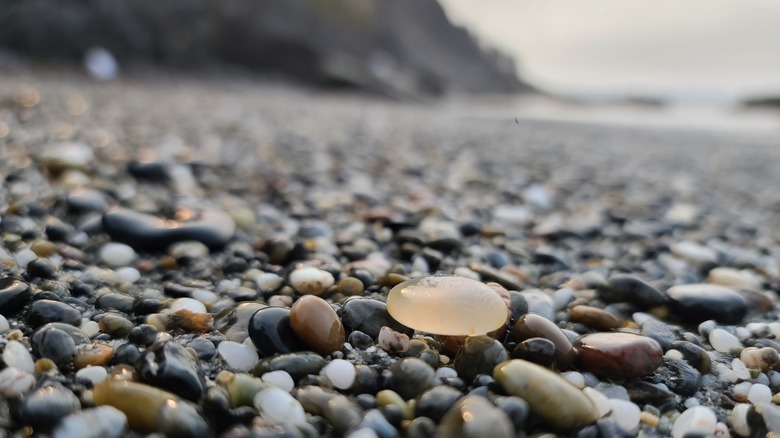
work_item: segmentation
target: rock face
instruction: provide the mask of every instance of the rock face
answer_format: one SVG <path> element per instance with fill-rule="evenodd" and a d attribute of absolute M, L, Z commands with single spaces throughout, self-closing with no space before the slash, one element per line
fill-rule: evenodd
<path fill-rule="evenodd" d="M 176 65 L 235 64 L 266 72 L 281 73 L 308 82 L 333 85 L 349 85 L 395 95 L 434 94 L 447 90 L 494 92 L 531 90 L 517 79 L 512 62 L 501 55 L 484 53 L 467 31 L 450 23 L 441 6 L 434 0 L 365 1 L 345 0 L 318 2 L 311 0 L 270 1 L 228 0 L 219 2 L 180 0 L 161 2 L 146 0 L 131 2 L 84 0 L 33 0 L 4 3 L 4 14 L 0 14 L 0 46 L 35 57 L 79 58 L 95 45 L 105 47 L 122 62 L 138 60 Z"/>

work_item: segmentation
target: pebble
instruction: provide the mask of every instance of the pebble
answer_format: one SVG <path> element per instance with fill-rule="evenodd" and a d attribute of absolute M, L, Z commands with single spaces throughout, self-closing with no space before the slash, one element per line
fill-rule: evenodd
<path fill-rule="evenodd" d="M 638 335 L 627 333 L 595 333 L 582 336 L 572 343 L 577 353 L 577 366 L 581 369 L 592 373 L 598 376 L 614 379 L 626 379 L 642 377 L 652 374 L 660 365 L 663 359 L 663 351 L 660 345 L 653 339 Z"/>
<path fill-rule="evenodd" d="M 562 431 L 568 431 L 595 423 L 598 418 L 598 412 L 592 401 L 580 390 L 559 375 L 535 364 L 519 359 L 514 359 L 497 365 L 493 372 L 493 376 L 498 384 L 509 394 L 524 399 L 529 405 L 532 412 L 546 421 L 548 425 Z"/>
<path fill-rule="evenodd" d="M 262 418 L 270 424 L 302 424 L 306 422 L 306 415 L 301 404 L 286 391 L 276 387 L 269 387 L 257 393 L 254 398 L 254 405 L 260 413 Z"/>
<path fill-rule="evenodd" d="M 27 392 L 29 390 L 35 385 L 36 381 L 35 377 L 30 373 L 24 372 L 12 367 L 6 367 L 0 371 L 0 396 L 7 398 L 16 397 Z"/>
<path fill-rule="evenodd" d="M 298 337 L 310 348 L 314 351 L 325 355 L 341 349 L 345 341 L 345 331 L 342 323 L 335 311 L 325 300 L 314 295 L 304 295 L 295 302 L 290 310 L 290 325 Z"/>
<path fill-rule="evenodd" d="M 102 222 L 103 228 L 115 241 L 128 244 L 136 250 L 157 251 L 165 251 L 171 244 L 184 241 L 199 241 L 211 249 L 219 249 L 225 246 L 233 236 L 236 227 L 232 218 L 226 213 L 216 210 L 204 210 L 192 220 L 178 221 L 167 221 L 161 218 L 125 209 L 116 209 L 103 214 Z"/>
<path fill-rule="evenodd" d="M 387 309 L 391 316 L 405 326 L 428 333 L 459 336 L 466 335 L 484 334 L 502 327 L 506 322 L 508 315 L 508 306 L 498 293 L 485 284 L 462 277 L 448 276 L 428 277 L 406 281 L 393 287 L 389 293 L 387 301 Z"/>
<path fill-rule="evenodd" d="M 169 309 L 171 313 L 175 313 L 180 310 L 183 309 L 198 313 L 207 313 L 207 308 L 202 302 L 192 298 L 177 298 L 171 302 Z"/>
<path fill-rule="evenodd" d="M 317 375 L 326 364 L 322 356 L 316 353 L 308 352 L 296 352 L 298 353 L 281 354 L 262 359 L 258 363 L 252 373 L 257 376 L 261 376 L 267 372 L 283 370 L 289 373 L 295 382 L 299 381 L 302 378 L 310 374 Z"/>
<path fill-rule="evenodd" d="M 436 384 L 435 371 L 429 364 L 417 358 L 407 358 L 398 359 L 389 369 L 392 373 L 394 378 L 394 389 L 403 399 L 408 400 L 417 396 Z"/>
<path fill-rule="evenodd" d="M 78 370 L 85 367 L 106 365 L 113 357 L 115 352 L 114 348 L 107 344 L 95 342 L 96 343 L 85 343 L 79 344 L 75 347 L 73 357 L 73 366 Z"/>
<path fill-rule="evenodd" d="M 441 385 L 427 390 L 418 397 L 414 406 L 414 415 L 418 417 L 422 416 L 430 418 L 439 424 L 445 415 L 456 402 L 464 396 L 461 392 L 449 386 Z"/>
<path fill-rule="evenodd" d="M 499 364 L 509 359 L 509 355 L 504 347 L 500 342 L 485 335 L 467 337 L 464 346 L 458 352 L 454 360 L 454 367 L 460 377 L 467 383 L 471 383 L 478 374 L 491 374 L 494 368 Z"/>
<path fill-rule="evenodd" d="M 753 347 L 743 348 L 740 354 L 740 359 L 748 368 L 761 370 L 761 371 L 766 372 L 780 360 L 780 353 L 774 349 L 769 347 L 759 348 Z"/>
<path fill-rule="evenodd" d="M 718 328 L 711 331 L 708 338 L 710 343 L 715 350 L 722 353 L 729 353 L 735 350 L 740 350 L 744 347 L 737 337 L 722 329 Z"/>
<path fill-rule="evenodd" d="M 34 328 L 53 322 L 63 323 L 78 326 L 81 324 L 81 312 L 77 309 L 63 302 L 42 299 L 33 302 L 28 311 L 26 317 L 26 321 Z"/>
<path fill-rule="evenodd" d="M 706 282 L 732 288 L 741 288 L 755 290 L 759 290 L 761 285 L 760 280 L 748 270 L 739 270 L 727 267 L 718 267 L 709 271 Z"/>
<path fill-rule="evenodd" d="M 34 361 L 32 356 L 25 346 L 21 343 L 17 341 L 11 340 L 6 344 L 2 354 L 2 359 L 4 364 L 9 367 L 12 367 L 20 371 L 32 374 L 34 371 Z"/>
<path fill-rule="evenodd" d="M 717 423 L 717 418 L 714 412 L 710 408 L 702 406 L 694 406 L 685 410 L 675 421 L 671 432 L 672 438 L 682 438 L 691 434 L 706 436 L 714 434 Z"/>
<path fill-rule="evenodd" d="M 266 272 L 262 272 L 252 277 L 259 290 L 263 292 L 267 292 L 274 291 L 280 288 L 284 283 L 284 279 L 280 276 L 273 273 Z"/>
<path fill-rule="evenodd" d="M 515 323 L 511 332 L 511 337 L 517 341 L 522 341 L 534 338 L 543 338 L 552 342 L 555 347 L 555 359 L 559 366 L 564 368 L 569 366 L 574 360 L 576 354 L 571 342 L 568 338 L 555 323 L 539 315 L 532 313 L 527 313 L 519 318 Z"/>
<path fill-rule="evenodd" d="M 754 383 L 750 388 L 747 394 L 747 399 L 755 405 L 759 405 L 761 403 L 770 403 L 772 400 L 772 393 L 769 387 L 766 385 L 758 383 Z"/>
<path fill-rule="evenodd" d="M 346 390 L 350 388 L 355 381 L 356 375 L 356 371 L 355 367 L 351 362 L 341 359 L 334 359 L 323 368 L 319 373 L 330 380 L 334 387 L 342 390 Z"/>
<path fill-rule="evenodd" d="M 118 438 L 126 434 L 127 422 L 127 416 L 121 411 L 111 406 L 104 406 L 84 410 L 66 417 L 56 426 L 52 432 L 52 438 Z"/>
<path fill-rule="evenodd" d="M 643 308 L 649 308 L 659 306 L 665 304 L 666 300 L 665 296 L 655 288 L 638 278 L 634 276 L 626 274 L 618 274 L 610 277 L 605 284 L 598 288 L 599 297 L 608 302 L 625 302 L 634 304 Z"/>
<path fill-rule="evenodd" d="M 249 338 L 262 356 L 271 356 L 275 354 L 281 354 L 305 350 L 306 346 L 291 327 L 290 318 L 290 309 L 278 307 L 267 307 L 257 311 L 251 316 L 248 327 Z"/>
<path fill-rule="evenodd" d="M 221 341 L 218 346 L 217 349 L 220 355 L 226 363 L 229 369 L 240 371 L 247 371 L 254 367 L 259 360 L 259 357 L 257 351 L 254 347 L 231 341 Z"/>
<path fill-rule="evenodd" d="M 75 375 L 76 379 L 80 381 L 87 381 L 94 385 L 101 382 L 107 378 L 108 378 L 108 373 L 105 367 L 101 366 L 88 366 L 78 370 Z"/>
<path fill-rule="evenodd" d="M 199 399 L 205 394 L 206 384 L 204 372 L 200 365 L 190 352 L 183 345 L 173 342 L 166 342 L 151 346 L 140 358 L 136 366 L 145 382 L 149 384 L 174 393 L 183 398 L 195 401 Z"/>
<path fill-rule="evenodd" d="M 261 378 L 264 382 L 272 384 L 286 391 L 290 392 L 295 388 L 295 383 L 289 373 L 283 370 L 277 370 L 264 373 Z"/>
<path fill-rule="evenodd" d="M 167 254 L 177 259 L 184 259 L 182 258 L 196 259 L 206 257 L 209 255 L 209 249 L 205 244 L 198 241 L 193 240 L 191 241 L 182 241 L 171 244 L 167 250 Z"/>
<path fill-rule="evenodd" d="M 19 410 L 19 414 L 25 424 L 38 428 L 38 430 L 48 430 L 62 418 L 79 411 L 81 407 L 79 400 L 74 393 L 58 384 L 52 384 L 43 386 L 24 397 Z"/>
<path fill-rule="evenodd" d="M 131 246 L 121 243 L 111 242 L 104 245 L 100 250 L 99 257 L 102 262 L 111 267 L 121 267 L 128 266 L 138 257 L 135 251 Z"/>
<path fill-rule="evenodd" d="M 617 399 L 608 399 L 611 411 L 610 418 L 616 422 L 625 432 L 633 432 L 639 427 L 641 416 L 641 410 L 635 403 L 628 401 Z"/>
<path fill-rule="evenodd" d="M 252 316 L 259 310 L 267 306 L 259 303 L 251 302 L 246 302 L 236 305 L 235 307 L 227 308 L 217 314 L 214 318 L 213 327 L 220 332 L 225 335 L 227 339 L 236 342 L 244 342 L 249 336 L 249 327 Z"/>
<path fill-rule="evenodd" d="M 688 284 L 670 287 L 667 292 L 670 298 L 670 305 L 672 312 L 689 323 L 696 323 L 712 319 L 725 324 L 736 324 L 740 322 L 747 312 L 747 306 L 743 297 L 733 290 L 719 285 L 703 284 Z"/>
<path fill-rule="evenodd" d="M 318 296 L 322 294 L 335 284 L 335 280 L 332 274 L 326 271 L 312 267 L 304 267 L 296 269 L 290 273 L 289 280 L 290 284 L 295 290 L 301 294 L 310 294 Z"/>
<path fill-rule="evenodd" d="M 0 280 L 0 314 L 7 317 L 13 317 L 29 302 L 32 297 L 32 292 L 28 284 L 17 278 L 11 277 L 5 277 Z"/>
<path fill-rule="evenodd" d="M 605 310 L 589 306 L 582 305 L 578 305 L 569 309 L 571 321 L 582 324 L 593 329 L 605 331 L 619 328 L 623 323 L 613 314 Z"/>
<path fill-rule="evenodd" d="M 387 310 L 387 305 L 383 302 L 372 298 L 354 297 L 346 300 L 338 313 L 345 327 L 350 330 L 357 330 L 365 333 L 375 339 L 379 336 L 380 328 L 387 327 L 395 331 L 409 335 L 413 334 L 413 330 L 403 325 L 394 319 Z"/>
<path fill-rule="evenodd" d="M 513 425 L 504 411 L 494 406 L 483 397 L 470 395 L 458 400 L 442 419 L 436 430 L 436 436 L 485 437 L 498 437 L 507 438 L 514 437 L 515 433 Z"/>

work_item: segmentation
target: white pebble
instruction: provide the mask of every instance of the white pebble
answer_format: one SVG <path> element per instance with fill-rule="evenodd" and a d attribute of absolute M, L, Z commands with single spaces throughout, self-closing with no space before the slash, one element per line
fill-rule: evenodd
<path fill-rule="evenodd" d="M 140 279 L 141 275 L 139 271 L 135 268 L 128 266 L 122 267 L 115 270 L 115 272 L 119 278 L 130 283 L 134 283 Z"/>
<path fill-rule="evenodd" d="M 254 277 L 254 281 L 262 292 L 274 291 L 281 287 L 284 283 L 284 279 L 280 276 L 273 273 L 269 273 L 263 272 Z"/>
<path fill-rule="evenodd" d="M 676 420 L 672 429 L 672 438 L 682 438 L 689 433 L 694 433 L 704 435 L 712 435 L 716 427 L 717 421 L 715 413 L 709 408 L 702 406 L 694 406 L 683 412 Z"/>
<path fill-rule="evenodd" d="M 94 385 L 103 381 L 108 377 L 108 373 L 105 367 L 99 366 L 88 366 L 77 371 L 75 375 L 77 379 L 81 379 L 89 381 Z"/>
<path fill-rule="evenodd" d="M 82 322 L 79 328 L 90 338 L 98 334 L 100 331 L 99 323 L 98 322 L 82 318 Z"/>
<path fill-rule="evenodd" d="M 202 303 L 207 307 L 213 306 L 219 299 L 219 295 L 209 290 L 203 289 L 196 289 L 191 292 L 191 298 L 196 300 Z"/>
<path fill-rule="evenodd" d="M 752 403 L 756 405 L 760 403 L 770 403 L 772 399 L 772 393 L 769 387 L 763 384 L 757 384 L 752 385 L 747 395 L 748 400 Z"/>
<path fill-rule="evenodd" d="M 220 355 L 231 369 L 238 371 L 245 371 L 250 369 L 260 360 L 256 349 L 247 345 L 231 341 L 221 341 L 218 347 L 218 351 Z"/>
<path fill-rule="evenodd" d="M 743 362 L 739 359 L 734 359 L 732 362 L 732 371 L 734 372 L 738 379 L 747 380 L 751 378 L 750 371 Z"/>
<path fill-rule="evenodd" d="M 17 341 L 8 341 L 2 354 L 2 358 L 5 364 L 16 369 L 30 374 L 34 373 L 34 361 L 32 356 L 25 346 L 21 343 Z"/>
<path fill-rule="evenodd" d="M 471 279 L 478 281 L 482 280 L 481 279 L 480 275 L 476 272 L 468 268 L 464 267 L 459 267 L 453 270 L 453 275 Z"/>
<path fill-rule="evenodd" d="M 664 354 L 664 358 L 681 360 L 684 358 L 682 354 L 679 350 L 671 349 Z"/>
<path fill-rule="evenodd" d="M 639 407 L 632 402 L 619 399 L 609 399 L 612 412 L 610 416 L 623 430 L 630 432 L 637 428 L 640 422 L 641 411 Z"/>
<path fill-rule="evenodd" d="M 355 381 L 356 375 L 356 370 L 353 364 L 346 360 L 340 359 L 334 359 L 321 370 L 321 374 L 330 380 L 334 387 L 344 390 L 349 389 Z"/>
<path fill-rule="evenodd" d="M 202 302 L 192 298 L 177 298 L 171 303 L 170 308 L 171 313 L 174 313 L 180 310 L 184 309 L 188 310 L 192 312 L 201 313 L 207 313 L 207 308 Z"/>
<path fill-rule="evenodd" d="M 90 75 L 97 80 L 104 81 L 115 79 L 119 72 L 119 65 L 116 59 L 110 51 L 102 47 L 97 46 L 89 49 L 84 55 L 84 67 Z"/>
<path fill-rule="evenodd" d="M 698 400 L 694 397 L 691 397 L 687 399 L 683 403 L 686 408 L 690 408 L 695 406 L 699 406 L 700 404 Z"/>
<path fill-rule="evenodd" d="M 735 383 L 738 379 L 737 375 L 728 367 L 724 364 L 719 363 L 715 365 L 715 373 L 719 378 L 720 380 Z"/>
<path fill-rule="evenodd" d="M 740 382 L 732 387 L 733 395 L 735 399 L 747 399 L 750 389 L 754 385 L 750 382 Z"/>
<path fill-rule="evenodd" d="M 457 371 L 453 368 L 449 367 L 438 367 L 435 373 L 435 377 L 442 380 L 453 377 L 457 377 L 458 375 Z"/>
<path fill-rule="evenodd" d="M 722 353 L 728 353 L 732 350 L 742 348 L 742 344 L 735 336 L 720 328 L 716 328 L 710 333 L 709 338 L 710 343 L 715 350 Z"/>
<path fill-rule="evenodd" d="M 368 427 L 363 427 L 356 430 L 346 435 L 346 438 L 378 438 L 378 434 L 372 429 Z"/>
<path fill-rule="evenodd" d="M 137 255 L 133 248 L 126 244 L 115 242 L 109 242 L 102 247 L 99 253 L 99 257 L 102 262 L 112 267 L 121 267 L 130 265 L 135 259 Z"/>
<path fill-rule="evenodd" d="M 598 412 L 599 417 L 603 417 L 611 412 L 612 406 L 609 399 L 602 393 L 594 388 L 587 387 L 583 389 L 583 393 L 590 398 L 593 403 L 596 407 Z"/>
<path fill-rule="evenodd" d="M 195 258 L 206 257 L 209 253 L 208 247 L 204 244 L 198 241 L 181 241 L 183 242 L 172 243 L 167 249 L 167 253 L 171 256 L 177 259 L 184 257 Z"/>
<path fill-rule="evenodd" d="M 569 371 L 567 372 L 561 373 L 562 378 L 563 377 L 571 383 L 581 389 L 585 388 L 585 380 L 584 376 L 580 373 L 575 371 Z"/>
<path fill-rule="evenodd" d="M 651 320 L 655 319 L 650 315 L 646 313 L 642 312 L 636 312 L 632 314 L 632 318 L 633 318 L 635 323 L 641 326 L 641 325 L 650 320 Z"/>
<path fill-rule="evenodd" d="M 769 370 L 767 374 L 768 379 L 769 377 L 770 386 L 775 387 L 776 387 L 780 386 L 780 372 L 773 370 Z"/>
<path fill-rule="evenodd" d="M 111 406 L 102 406 L 90 409 L 86 409 L 68 416 L 61 420 L 52 433 L 52 438 L 117 438 L 124 435 L 127 427 L 127 417 L 123 412 Z"/>
<path fill-rule="evenodd" d="M 295 383 L 291 376 L 287 371 L 281 370 L 277 370 L 264 373 L 261 378 L 264 382 L 269 383 L 275 386 L 288 392 L 292 391 L 295 387 Z"/>
<path fill-rule="evenodd" d="M 16 262 L 19 267 L 26 268 L 29 263 L 34 260 L 38 258 L 37 254 L 28 248 L 24 248 L 16 252 L 15 255 Z"/>
<path fill-rule="evenodd" d="M 335 283 L 333 275 L 326 271 L 311 267 L 305 267 L 294 270 L 289 277 L 291 286 L 298 292 L 302 294 L 309 294 L 320 295 Z"/>
<path fill-rule="evenodd" d="M 10 330 L 10 324 L 5 316 L 1 315 L 0 316 L 0 333 L 6 332 L 6 331 Z"/>
<path fill-rule="evenodd" d="M 36 383 L 35 377 L 31 374 L 12 367 L 5 367 L 0 373 L 0 396 L 9 398 L 18 396 L 31 389 Z"/>
<path fill-rule="evenodd" d="M 708 275 L 707 282 L 735 288 L 742 288 L 756 290 L 760 289 L 761 283 L 758 277 L 750 271 L 746 270 L 738 270 L 726 267 L 718 267 L 711 270 Z"/>
<path fill-rule="evenodd" d="M 738 436 L 747 437 L 751 435 L 751 429 L 747 418 L 751 405 L 746 403 L 737 403 L 729 416 L 729 422 L 733 430 Z"/>
<path fill-rule="evenodd" d="M 255 406 L 260 412 L 263 419 L 269 423 L 274 424 L 302 424 L 306 422 L 306 416 L 302 405 L 285 390 L 275 387 L 269 387 L 256 394 L 253 401 Z"/>
<path fill-rule="evenodd" d="M 775 338 L 780 339 L 780 322 L 772 322 L 767 324 L 770 330 L 774 336 Z"/>
<path fill-rule="evenodd" d="M 768 324 L 764 323 L 748 323 L 745 327 L 753 336 L 758 337 L 766 337 L 773 333 L 772 332 Z"/>

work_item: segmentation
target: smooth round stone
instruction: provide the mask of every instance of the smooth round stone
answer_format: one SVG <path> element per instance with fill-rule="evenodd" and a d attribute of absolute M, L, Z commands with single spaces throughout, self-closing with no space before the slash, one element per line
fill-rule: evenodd
<path fill-rule="evenodd" d="M 306 422 L 306 416 L 302 405 L 286 391 L 276 387 L 269 387 L 256 394 L 254 398 L 254 404 L 260 413 L 262 418 L 270 424 L 302 424 Z"/>
<path fill-rule="evenodd" d="M 722 286 L 709 284 L 689 284 L 674 286 L 668 289 L 667 293 L 670 298 L 670 307 L 673 313 L 688 323 L 698 323 L 712 319 L 725 324 L 736 324 L 740 322 L 747 312 L 747 305 L 743 297 L 733 290 Z"/>
<path fill-rule="evenodd" d="M 599 330 L 610 330 L 619 328 L 622 324 L 620 320 L 613 314 L 605 310 L 589 306 L 578 305 L 569 309 L 571 322 L 580 323 L 588 327 Z"/>
<path fill-rule="evenodd" d="M 755 290 L 759 290 L 761 286 L 761 282 L 757 276 L 749 271 L 745 270 L 738 270 L 733 268 L 723 267 L 718 267 L 709 271 L 707 279 L 708 283 L 716 284 L 727 287 L 734 288 L 741 288 Z"/>
<path fill-rule="evenodd" d="M 325 300 L 314 295 L 304 295 L 295 302 L 290 310 L 290 325 L 301 340 L 314 351 L 324 355 L 330 354 L 342 348 L 345 341 L 345 331 L 342 323 L 335 311 Z"/>
<path fill-rule="evenodd" d="M 2 359 L 6 366 L 12 367 L 20 371 L 32 374 L 34 371 L 34 361 L 32 356 L 25 346 L 20 342 L 11 340 L 7 343 L 2 354 Z"/>
<path fill-rule="evenodd" d="M 141 273 L 135 268 L 128 266 L 122 267 L 115 270 L 116 275 L 122 280 L 130 283 L 134 283 L 141 278 Z"/>
<path fill-rule="evenodd" d="M 506 413 L 502 410 L 494 406 L 485 398 L 480 396 L 471 395 L 462 398 L 454 404 L 443 418 L 436 431 L 436 436 L 451 437 L 499 437 L 510 438 L 515 436 L 514 427 Z"/>
<path fill-rule="evenodd" d="M 247 371 L 256 365 L 259 360 L 258 352 L 252 347 L 244 344 L 231 341 L 223 341 L 218 344 L 217 350 L 230 369 L 238 371 Z"/>
<path fill-rule="evenodd" d="M 232 218 L 225 212 L 214 210 L 207 210 L 202 212 L 193 219 L 184 221 L 172 221 L 126 209 L 118 209 L 105 213 L 102 219 L 103 229 L 110 235 L 113 240 L 131 245 L 135 250 L 162 251 L 174 243 L 185 241 L 199 241 L 211 249 L 219 249 L 225 246 L 233 236 L 236 226 Z"/>
<path fill-rule="evenodd" d="M 523 341 L 532 338 L 543 338 L 552 342 L 555 347 L 555 359 L 560 367 L 565 368 L 569 366 L 573 361 L 575 357 L 575 351 L 569 339 L 557 325 L 548 319 L 533 313 L 527 313 L 519 318 L 515 323 L 511 332 L 511 337 L 517 341 Z"/>
<path fill-rule="evenodd" d="M 259 310 L 252 315 L 249 322 L 248 329 L 249 337 L 262 356 L 271 356 L 275 354 L 282 354 L 305 350 L 306 346 L 301 340 L 292 328 L 290 321 L 290 309 L 279 307 L 266 307 Z"/>
<path fill-rule="evenodd" d="M 532 412 L 546 421 L 550 426 L 563 431 L 573 430 L 595 423 L 599 417 L 597 409 L 593 403 L 583 392 L 556 373 L 530 362 L 518 359 L 514 359 L 500 364 L 493 370 L 493 376 L 498 384 L 509 394 L 524 399 L 529 405 Z"/>
<path fill-rule="evenodd" d="M 337 287 L 337 291 L 343 295 L 348 296 L 357 296 L 362 294 L 365 287 L 363 283 L 360 279 L 353 277 L 344 277 L 338 282 Z"/>
<path fill-rule="evenodd" d="M 640 279 L 628 274 L 618 274 L 609 278 L 605 284 L 598 288 L 598 294 L 601 299 L 607 302 L 626 302 L 634 304 L 643 308 L 648 308 L 663 305 L 666 301 L 666 297 L 655 288 Z"/>
<path fill-rule="evenodd" d="M 274 291 L 280 288 L 284 283 L 284 279 L 280 276 L 276 274 L 268 272 L 261 272 L 251 277 L 261 292 L 265 292 Z"/>
<path fill-rule="evenodd" d="M 389 369 L 392 373 L 394 378 L 394 390 L 402 397 L 406 400 L 413 398 L 432 387 L 436 384 L 435 373 L 434 369 L 427 363 L 417 358 L 403 358 L 395 362 Z"/>
<path fill-rule="evenodd" d="M 356 370 L 354 365 L 348 361 L 341 359 L 334 359 L 321 370 L 320 374 L 328 378 L 335 388 L 346 390 L 350 388 L 355 381 L 356 375 Z"/>
<path fill-rule="evenodd" d="M 414 413 L 415 417 L 424 416 L 432 419 L 439 424 L 447 412 L 463 395 L 460 391 L 449 386 L 444 385 L 440 385 L 427 390 L 418 397 L 414 406 Z"/>
<path fill-rule="evenodd" d="M 428 277 L 406 281 L 393 287 L 389 293 L 387 301 L 387 310 L 393 318 L 405 326 L 428 333 L 457 336 L 483 334 L 496 330 L 505 325 L 508 315 L 508 306 L 502 297 L 492 288 L 480 282 L 466 278 L 453 276 Z"/>
<path fill-rule="evenodd" d="M 243 302 L 232 308 L 226 309 L 217 314 L 214 321 L 214 327 L 226 336 L 230 340 L 237 342 L 244 342 L 249 335 L 248 330 L 252 316 L 259 310 L 267 306 L 262 304 L 251 302 Z"/>
<path fill-rule="evenodd" d="M 764 372 L 768 371 L 772 366 L 780 360 L 780 355 L 777 350 L 769 347 L 759 348 L 753 347 L 749 347 L 742 350 L 740 354 L 740 359 L 748 368 L 760 370 Z"/>
<path fill-rule="evenodd" d="M 694 406 L 685 410 L 675 421 L 672 430 L 672 438 L 682 438 L 690 434 L 695 434 L 698 436 L 708 436 L 714 433 L 717 423 L 717 418 L 714 412 L 710 408 L 702 406 Z"/>
<path fill-rule="evenodd" d="M 6 367 L 0 371 L 0 396 L 5 397 L 16 397 L 28 391 L 35 385 L 36 381 L 35 377 L 33 374 L 21 371 L 13 367 Z"/>
<path fill-rule="evenodd" d="M 412 330 L 398 322 L 390 315 L 384 302 L 372 298 L 354 297 L 346 300 L 338 313 L 345 327 L 352 331 L 357 330 L 369 335 L 373 340 L 377 338 L 382 327 L 388 327 L 396 331 L 409 335 L 414 334 Z"/>
<path fill-rule="evenodd" d="M 10 330 L 10 324 L 7 319 L 6 317 L 1 314 L 0 315 L 0 333 L 4 333 Z"/>
<path fill-rule="evenodd" d="M 54 425 L 62 418 L 79 410 L 81 406 L 79 400 L 74 393 L 58 384 L 54 385 L 46 386 L 40 388 L 23 398 L 19 413 L 25 423 L 34 427 L 44 429 L 49 429 Z"/>
<path fill-rule="evenodd" d="M 772 400 L 772 393 L 769 387 L 766 385 L 758 383 L 754 383 L 750 388 L 747 394 L 747 399 L 755 405 L 759 405 L 761 403 L 770 403 Z"/>
<path fill-rule="evenodd" d="M 646 376 L 652 374 L 661 364 L 663 360 L 663 351 L 660 345 L 653 339 L 638 335 L 627 333 L 595 333 L 582 336 L 574 341 L 573 345 L 577 352 L 577 366 L 582 370 L 590 372 L 598 376 L 616 379 L 628 379 Z"/>
<path fill-rule="evenodd" d="M 65 331 L 58 328 L 51 328 L 42 332 L 36 343 L 38 352 L 41 357 L 51 359 L 59 368 L 67 368 L 71 365 L 75 351 L 76 345 L 72 337 Z"/>
<path fill-rule="evenodd" d="M 81 314 L 79 310 L 63 302 L 50 300 L 38 300 L 33 302 L 28 311 L 26 317 L 28 324 L 35 328 L 53 322 L 63 323 L 77 326 L 81 324 Z"/>
<path fill-rule="evenodd" d="M 98 308 L 107 310 L 110 309 L 115 309 L 119 311 L 128 313 L 133 310 L 135 300 L 132 296 L 111 292 L 102 295 L 96 300 L 95 305 Z"/>
<path fill-rule="evenodd" d="M 104 245 L 99 252 L 99 259 L 104 263 L 112 267 L 121 267 L 130 265 L 137 257 L 135 250 L 131 246 L 121 243 L 111 242 Z"/>
<path fill-rule="evenodd" d="M 208 311 L 206 307 L 202 302 L 192 298 L 178 298 L 171 302 L 170 309 L 171 313 L 174 313 L 182 309 L 186 309 L 192 312 L 205 313 Z"/>
<path fill-rule="evenodd" d="M 687 341 L 676 341 L 669 345 L 669 348 L 681 352 L 684 360 L 700 372 L 705 374 L 709 372 L 711 367 L 711 360 L 706 350 L 699 346 Z"/>
<path fill-rule="evenodd" d="M 68 416 L 63 419 L 52 432 L 52 438 L 118 438 L 122 436 L 126 433 L 127 423 L 127 418 L 125 414 L 116 408 L 109 406 L 87 409 L 82 411 Z"/>
<path fill-rule="evenodd" d="M 258 363 L 252 373 L 257 376 L 261 376 L 267 372 L 283 370 L 289 373 L 295 382 L 310 374 L 318 374 L 322 368 L 326 365 L 325 360 L 320 354 L 309 352 L 295 352 L 297 353 L 282 354 L 262 359 Z"/>
<path fill-rule="evenodd" d="M 204 373 L 199 363 L 185 347 L 175 342 L 166 342 L 151 346 L 139 359 L 136 367 L 145 381 L 150 384 L 172 392 L 184 398 L 195 401 L 200 399 L 205 393 L 206 385 Z"/>
<path fill-rule="evenodd" d="M 121 338 L 127 336 L 131 331 L 133 327 L 133 323 L 124 317 L 116 314 L 106 313 L 99 321 L 99 326 L 101 331 L 110 335 L 115 338 Z"/>
<path fill-rule="evenodd" d="M 290 285 L 300 294 L 304 294 L 321 295 L 336 283 L 333 275 L 326 271 L 312 267 L 304 267 L 296 269 L 290 273 L 289 278 Z"/>
<path fill-rule="evenodd" d="M 609 399 L 609 401 L 611 412 L 610 418 L 616 422 L 624 431 L 632 432 L 639 426 L 641 415 L 641 410 L 635 403 L 619 399 Z"/>
<path fill-rule="evenodd" d="M 278 370 L 276 371 L 271 371 L 263 374 L 261 378 L 264 382 L 269 383 L 282 389 L 289 392 L 293 390 L 295 386 L 295 383 L 289 373 L 283 370 Z"/>
<path fill-rule="evenodd" d="M 212 314 L 204 312 L 194 312 L 187 309 L 180 309 L 171 315 L 169 319 L 172 327 L 178 327 L 186 332 L 205 333 L 209 332 L 213 327 L 214 319 Z"/>
<path fill-rule="evenodd" d="M 457 353 L 454 360 L 454 367 L 460 377 L 467 383 L 471 383 L 478 374 L 490 374 L 496 365 L 509 359 L 509 354 L 500 342 L 485 335 L 471 336 L 466 338 L 464 346 Z"/>
<path fill-rule="evenodd" d="M 17 278 L 13 277 L 0 278 L 0 314 L 9 317 L 15 316 L 29 301 L 32 297 L 32 292 L 28 284 Z"/>
<path fill-rule="evenodd" d="M 148 385 L 119 379 L 107 379 L 95 386 L 93 390 L 93 400 L 97 406 L 112 406 L 125 414 L 130 428 L 146 434 L 153 433 L 161 433 L 167 436 L 188 437 L 194 438 L 208 436 L 212 434 L 202 414 L 190 404 L 173 394 Z"/>
<path fill-rule="evenodd" d="M 101 382 L 107 378 L 108 378 L 108 373 L 105 367 L 101 366 L 88 366 L 83 368 L 76 372 L 75 376 L 77 381 L 87 381 L 94 385 Z"/>
<path fill-rule="evenodd" d="M 177 259 L 184 258 L 189 258 L 194 259 L 208 256 L 209 252 L 209 248 L 204 244 L 198 241 L 183 241 L 172 244 L 168 247 L 167 252 L 169 255 Z"/>
<path fill-rule="evenodd" d="M 709 341 L 712 347 L 717 351 L 723 353 L 728 353 L 734 350 L 740 350 L 744 347 L 737 337 L 722 329 L 717 328 L 711 331 L 709 335 Z"/>

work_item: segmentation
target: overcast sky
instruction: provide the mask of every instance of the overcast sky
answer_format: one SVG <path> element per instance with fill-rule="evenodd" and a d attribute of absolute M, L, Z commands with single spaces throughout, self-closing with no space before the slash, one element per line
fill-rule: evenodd
<path fill-rule="evenodd" d="M 441 0 L 452 20 L 469 28 L 488 44 L 516 57 L 521 75 L 544 88 L 571 93 L 598 93 L 660 94 L 682 99 L 705 100 L 729 99 L 748 94 L 780 93 L 780 0 L 591 0 L 579 2 L 564 0 Z"/>

